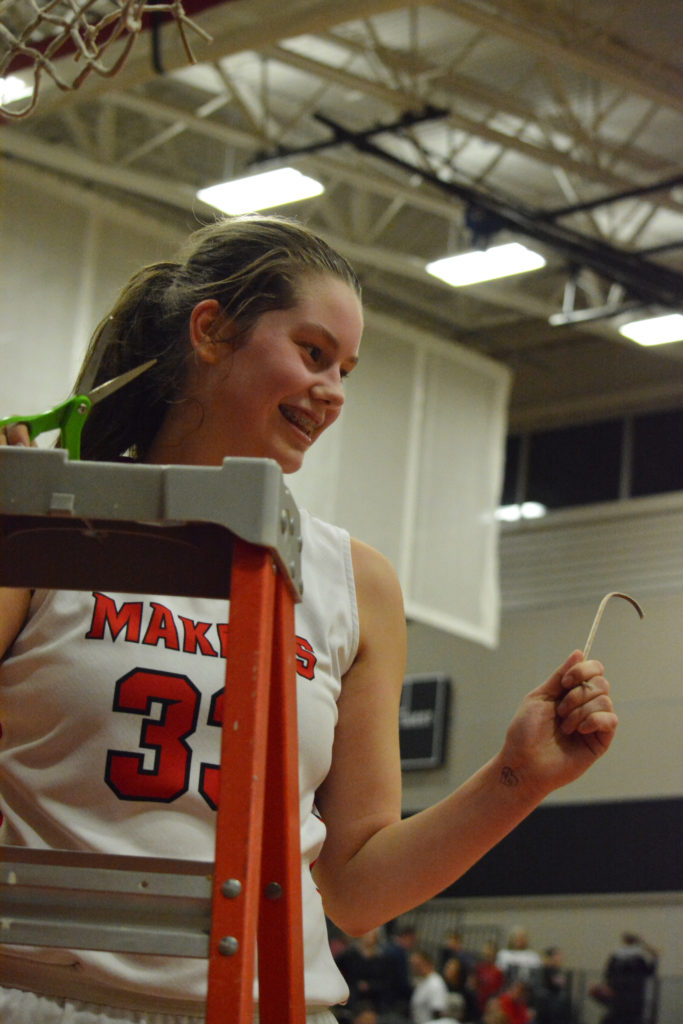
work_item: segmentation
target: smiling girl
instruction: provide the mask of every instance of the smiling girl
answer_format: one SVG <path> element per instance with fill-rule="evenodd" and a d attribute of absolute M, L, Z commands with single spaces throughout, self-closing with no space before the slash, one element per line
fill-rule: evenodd
<path fill-rule="evenodd" d="M 405 663 L 405 622 L 400 588 L 392 567 L 377 551 L 302 511 L 304 599 L 296 608 L 297 641 L 308 654 L 297 679 L 306 1004 L 308 1021 L 334 1021 L 329 1009 L 349 994 L 327 946 L 325 913 L 347 934 L 360 935 L 438 894 L 462 874 L 554 790 L 578 777 L 609 748 L 617 723 L 600 663 L 575 653 L 523 701 L 496 755 L 442 802 L 402 821 L 398 713 Z M 363 324 L 359 282 L 348 263 L 317 236 L 295 222 L 268 216 L 223 220 L 194 233 L 177 261 L 157 264 L 136 274 L 94 337 L 83 373 L 97 361 L 96 384 L 154 358 L 154 367 L 92 411 L 83 433 L 83 458 L 215 466 L 233 455 L 275 459 L 286 474 L 298 470 L 309 448 L 337 419 L 344 403 L 344 379 L 357 365 Z M 151 597 L 141 604 L 142 644 L 111 628 L 94 630 L 95 613 L 118 615 L 132 595 L 8 590 L 0 591 L 0 637 L 3 734 L 1 745 L 3 843 L 101 852 L 212 859 L 216 810 L 202 793 L 200 765 L 217 762 L 217 730 L 208 726 L 208 711 L 223 679 L 220 647 L 184 650 L 152 627 L 161 606 L 171 622 L 190 623 L 207 638 L 225 626 L 225 606 L 215 601 Z M 4 953 L 0 970 L 0 1016 L 4 1024 L 108 1024 L 152 1019 L 157 1024 L 202 1020 L 207 967 L 198 960 L 17 947 Z M 117 754 L 140 751 L 140 716 L 128 713 L 118 697 L 142 667 L 146 686 L 159 685 L 159 700 L 170 676 L 190 679 L 195 729 L 189 742 L 187 785 L 182 792 L 162 791 L 153 769 L 123 782 L 116 774 Z M 0 443 L 28 443 L 20 427 Z"/>

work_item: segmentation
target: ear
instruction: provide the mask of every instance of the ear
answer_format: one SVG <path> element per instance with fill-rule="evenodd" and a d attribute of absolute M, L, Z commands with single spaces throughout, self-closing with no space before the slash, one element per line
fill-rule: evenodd
<path fill-rule="evenodd" d="M 212 299 L 205 299 L 196 305 L 193 309 L 190 316 L 189 330 L 190 342 L 197 358 L 205 363 L 214 364 L 218 362 L 225 349 L 224 340 L 221 335 L 226 322 L 219 301 Z"/>

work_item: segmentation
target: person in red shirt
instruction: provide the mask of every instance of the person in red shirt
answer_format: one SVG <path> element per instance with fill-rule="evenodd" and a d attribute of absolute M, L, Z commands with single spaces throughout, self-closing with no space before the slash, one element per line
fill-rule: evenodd
<path fill-rule="evenodd" d="M 498 1002 L 506 1017 L 508 1024 L 529 1024 L 535 1015 L 528 1005 L 528 992 L 527 987 L 522 981 L 513 981 L 498 998 Z"/>
<path fill-rule="evenodd" d="M 475 966 L 471 980 L 475 993 L 480 1015 L 484 1014 L 484 1009 L 493 996 L 497 995 L 503 987 L 504 979 L 503 971 L 496 964 L 497 948 L 495 942 L 489 941 L 483 945 L 481 956 Z"/>

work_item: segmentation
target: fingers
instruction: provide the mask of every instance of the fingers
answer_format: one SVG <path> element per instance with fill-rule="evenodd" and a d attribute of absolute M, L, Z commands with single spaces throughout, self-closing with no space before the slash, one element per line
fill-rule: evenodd
<path fill-rule="evenodd" d="M 579 650 L 575 650 L 552 674 L 546 681 L 533 692 L 538 695 L 549 697 L 554 700 L 561 699 L 565 688 L 564 680 L 571 675 L 573 669 L 583 661 L 583 653 Z"/>
<path fill-rule="evenodd" d="M 604 710 L 611 711 L 612 705 L 609 696 L 609 684 L 602 674 L 604 669 L 601 663 L 596 661 L 581 661 L 562 677 L 561 684 L 565 692 L 557 704 L 556 711 L 570 733 L 585 715 L 587 711 Z"/>
<path fill-rule="evenodd" d="M 560 683 L 564 690 L 570 690 L 579 685 L 588 683 L 598 676 L 602 676 L 605 670 L 602 663 L 594 659 L 585 662 L 582 656 L 576 660 L 575 655 L 579 652 L 575 652 L 564 665 L 567 666 L 569 662 L 574 662 L 566 668 L 561 678 Z"/>
<path fill-rule="evenodd" d="M 29 447 L 35 445 L 35 441 L 32 444 L 27 426 L 23 423 L 18 423 L 0 429 L 0 445 L 21 446 Z"/>
<path fill-rule="evenodd" d="M 583 660 L 583 654 L 579 649 L 573 651 L 561 666 L 556 670 L 556 674 L 559 674 L 561 680 L 569 673 L 571 669 Z"/>
<path fill-rule="evenodd" d="M 602 720 L 602 713 L 609 715 L 613 713 L 613 705 L 608 693 L 590 684 L 573 691 L 562 701 L 557 710 L 563 732 L 568 735 L 576 731 L 583 733 L 594 731 L 599 727 L 598 723 Z"/>
<path fill-rule="evenodd" d="M 591 752 L 589 760 L 596 759 L 604 754 L 610 745 L 616 732 L 618 722 L 609 693 L 609 684 L 604 677 L 604 668 L 601 662 L 593 659 L 585 660 L 581 650 L 575 650 L 546 682 L 527 696 L 532 701 L 539 701 L 547 707 L 551 704 L 555 731 L 566 740 L 560 747 L 566 752 Z"/>
<path fill-rule="evenodd" d="M 599 662 L 591 661 L 578 663 L 563 679 L 563 686 L 567 687 L 566 693 L 557 705 L 556 709 L 560 724 L 561 731 L 566 735 L 578 734 L 591 739 L 596 753 L 602 753 L 610 743 L 617 726 L 617 719 L 609 693 L 609 684 L 602 674 L 603 668 Z"/>

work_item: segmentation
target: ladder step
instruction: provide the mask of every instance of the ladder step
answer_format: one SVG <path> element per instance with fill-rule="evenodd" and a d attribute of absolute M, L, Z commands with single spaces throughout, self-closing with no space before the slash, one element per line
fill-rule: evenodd
<path fill-rule="evenodd" d="M 102 855 L 5 847 L 0 873 L 0 895 L 2 940 L 8 943 L 208 958 L 211 922 L 212 864 L 146 857 L 115 857 Z"/>

